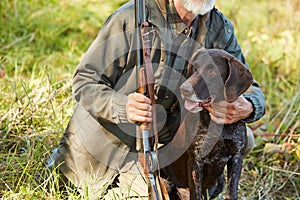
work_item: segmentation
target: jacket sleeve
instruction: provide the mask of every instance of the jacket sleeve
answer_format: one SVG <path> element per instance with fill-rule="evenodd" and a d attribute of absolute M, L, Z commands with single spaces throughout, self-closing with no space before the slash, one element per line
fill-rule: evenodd
<path fill-rule="evenodd" d="M 249 68 L 247 63 L 242 52 L 241 48 L 238 43 L 236 37 L 234 33 L 234 27 L 230 21 L 218 11 L 216 9 L 212 11 L 212 15 L 216 16 L 214 20 L 210 20 L 212 24 L 218 24 L 211 27 L 218 27 L 217 29 L 213 28 L 217 33 L 213 42 L 213 48 L 219 48 L 223 49 L 233 55 L 243 63 Z M 253 83 L 249 88 L 244 94 L 245 98 L 252 103 L 254 110 L 251 116 L 243 120 L 243 121 L 247 123 L 251 123 L 256 121 L 260 119 L 265 113 L 265 98 L 263 93 L 257 81 L 255 79 Z"/>
<path fill-rule="evenodd" d="M 72 88 L 74 97 L 77 103 L 81 104 L 90 114 L 96 118 L 115 123 L 120 123 L 127 122 L 126 110 L 127 94 L 118 92 L 114 89 L 118 81 L 125 71 L 127 66 L 130 49 L 130 35 L 126 32 L 127 24 L 120 12 L 114 12 L 107 20 L 102 27 L 97 37 L 91 45 L 76 70 L 73 80 Z"/>

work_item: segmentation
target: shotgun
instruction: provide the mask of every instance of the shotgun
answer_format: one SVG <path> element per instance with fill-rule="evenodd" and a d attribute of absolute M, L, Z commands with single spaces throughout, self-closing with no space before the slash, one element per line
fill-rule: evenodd
<path fill-rule="evenodd" d="M 144 170 L 144 173 L 147 180 L 148 190 L 148 196 L 150 200 L 169 200 L 166 190 L 162 184 L 160 184 L 159 176 L 158 172 L 159 168 L 157 153 L 158 135 L 157 136 L 156 117 L 155 99 L 154 86 L 154 81 L 153 68 L 151 63 L 150 52 L 150 37 L 149 24 L 146 20 L 145 9 L 145 0 L 135 0 L 135 28 L 137 37 L 136 38 L 137 53 L 136 60 L 138 87 L 138 92 L 150 98 L 152 107 L 152 123 L 137 123 L 136 130 L 136 149 L 138 153 L 140 162 Z"/>

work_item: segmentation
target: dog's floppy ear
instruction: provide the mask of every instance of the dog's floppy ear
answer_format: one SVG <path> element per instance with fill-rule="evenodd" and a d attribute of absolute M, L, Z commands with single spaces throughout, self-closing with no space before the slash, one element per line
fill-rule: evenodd
<path fill-rule="evenodd" d="M 188 78 L 196 71 L 196 67 L 190 62 L 189 61 L 187 69 L 187 73 L 186 77 Z"/>
<path fill-rule="evenodd" d="M 230 103 L 233 102 L 243 93 L 249 88 L 253 81 L 253 78 L 251 73 L 247 67 L 242 63 L 240 61 L 233 57 L 225 57 L 226 61 L 227 59 L 228 69 L 229 71 L 228 76 L 225 82 L 225 86 L 224 91 L 225 100 Z"/>

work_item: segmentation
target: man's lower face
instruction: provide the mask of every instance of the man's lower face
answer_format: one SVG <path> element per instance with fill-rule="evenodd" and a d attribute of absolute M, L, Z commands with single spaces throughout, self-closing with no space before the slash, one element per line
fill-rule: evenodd
<path fill-rule="evenodd" d="M 193 14 L 198 15 L 198 14 L 203 15 L 210 11 L 213 7 L 215 3 L 215 0 L 180 0 L 183 5 L 187 10 L 192 12 Z"/>

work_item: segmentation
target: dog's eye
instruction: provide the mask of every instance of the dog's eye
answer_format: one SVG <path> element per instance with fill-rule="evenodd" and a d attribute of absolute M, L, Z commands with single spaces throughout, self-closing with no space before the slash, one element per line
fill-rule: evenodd
<path fill-rule="evenodd" d="M 217 71 L 214 69 L 209 69 L 208 72 L 209 75 L 216 76 L 217 75 Z"/>

